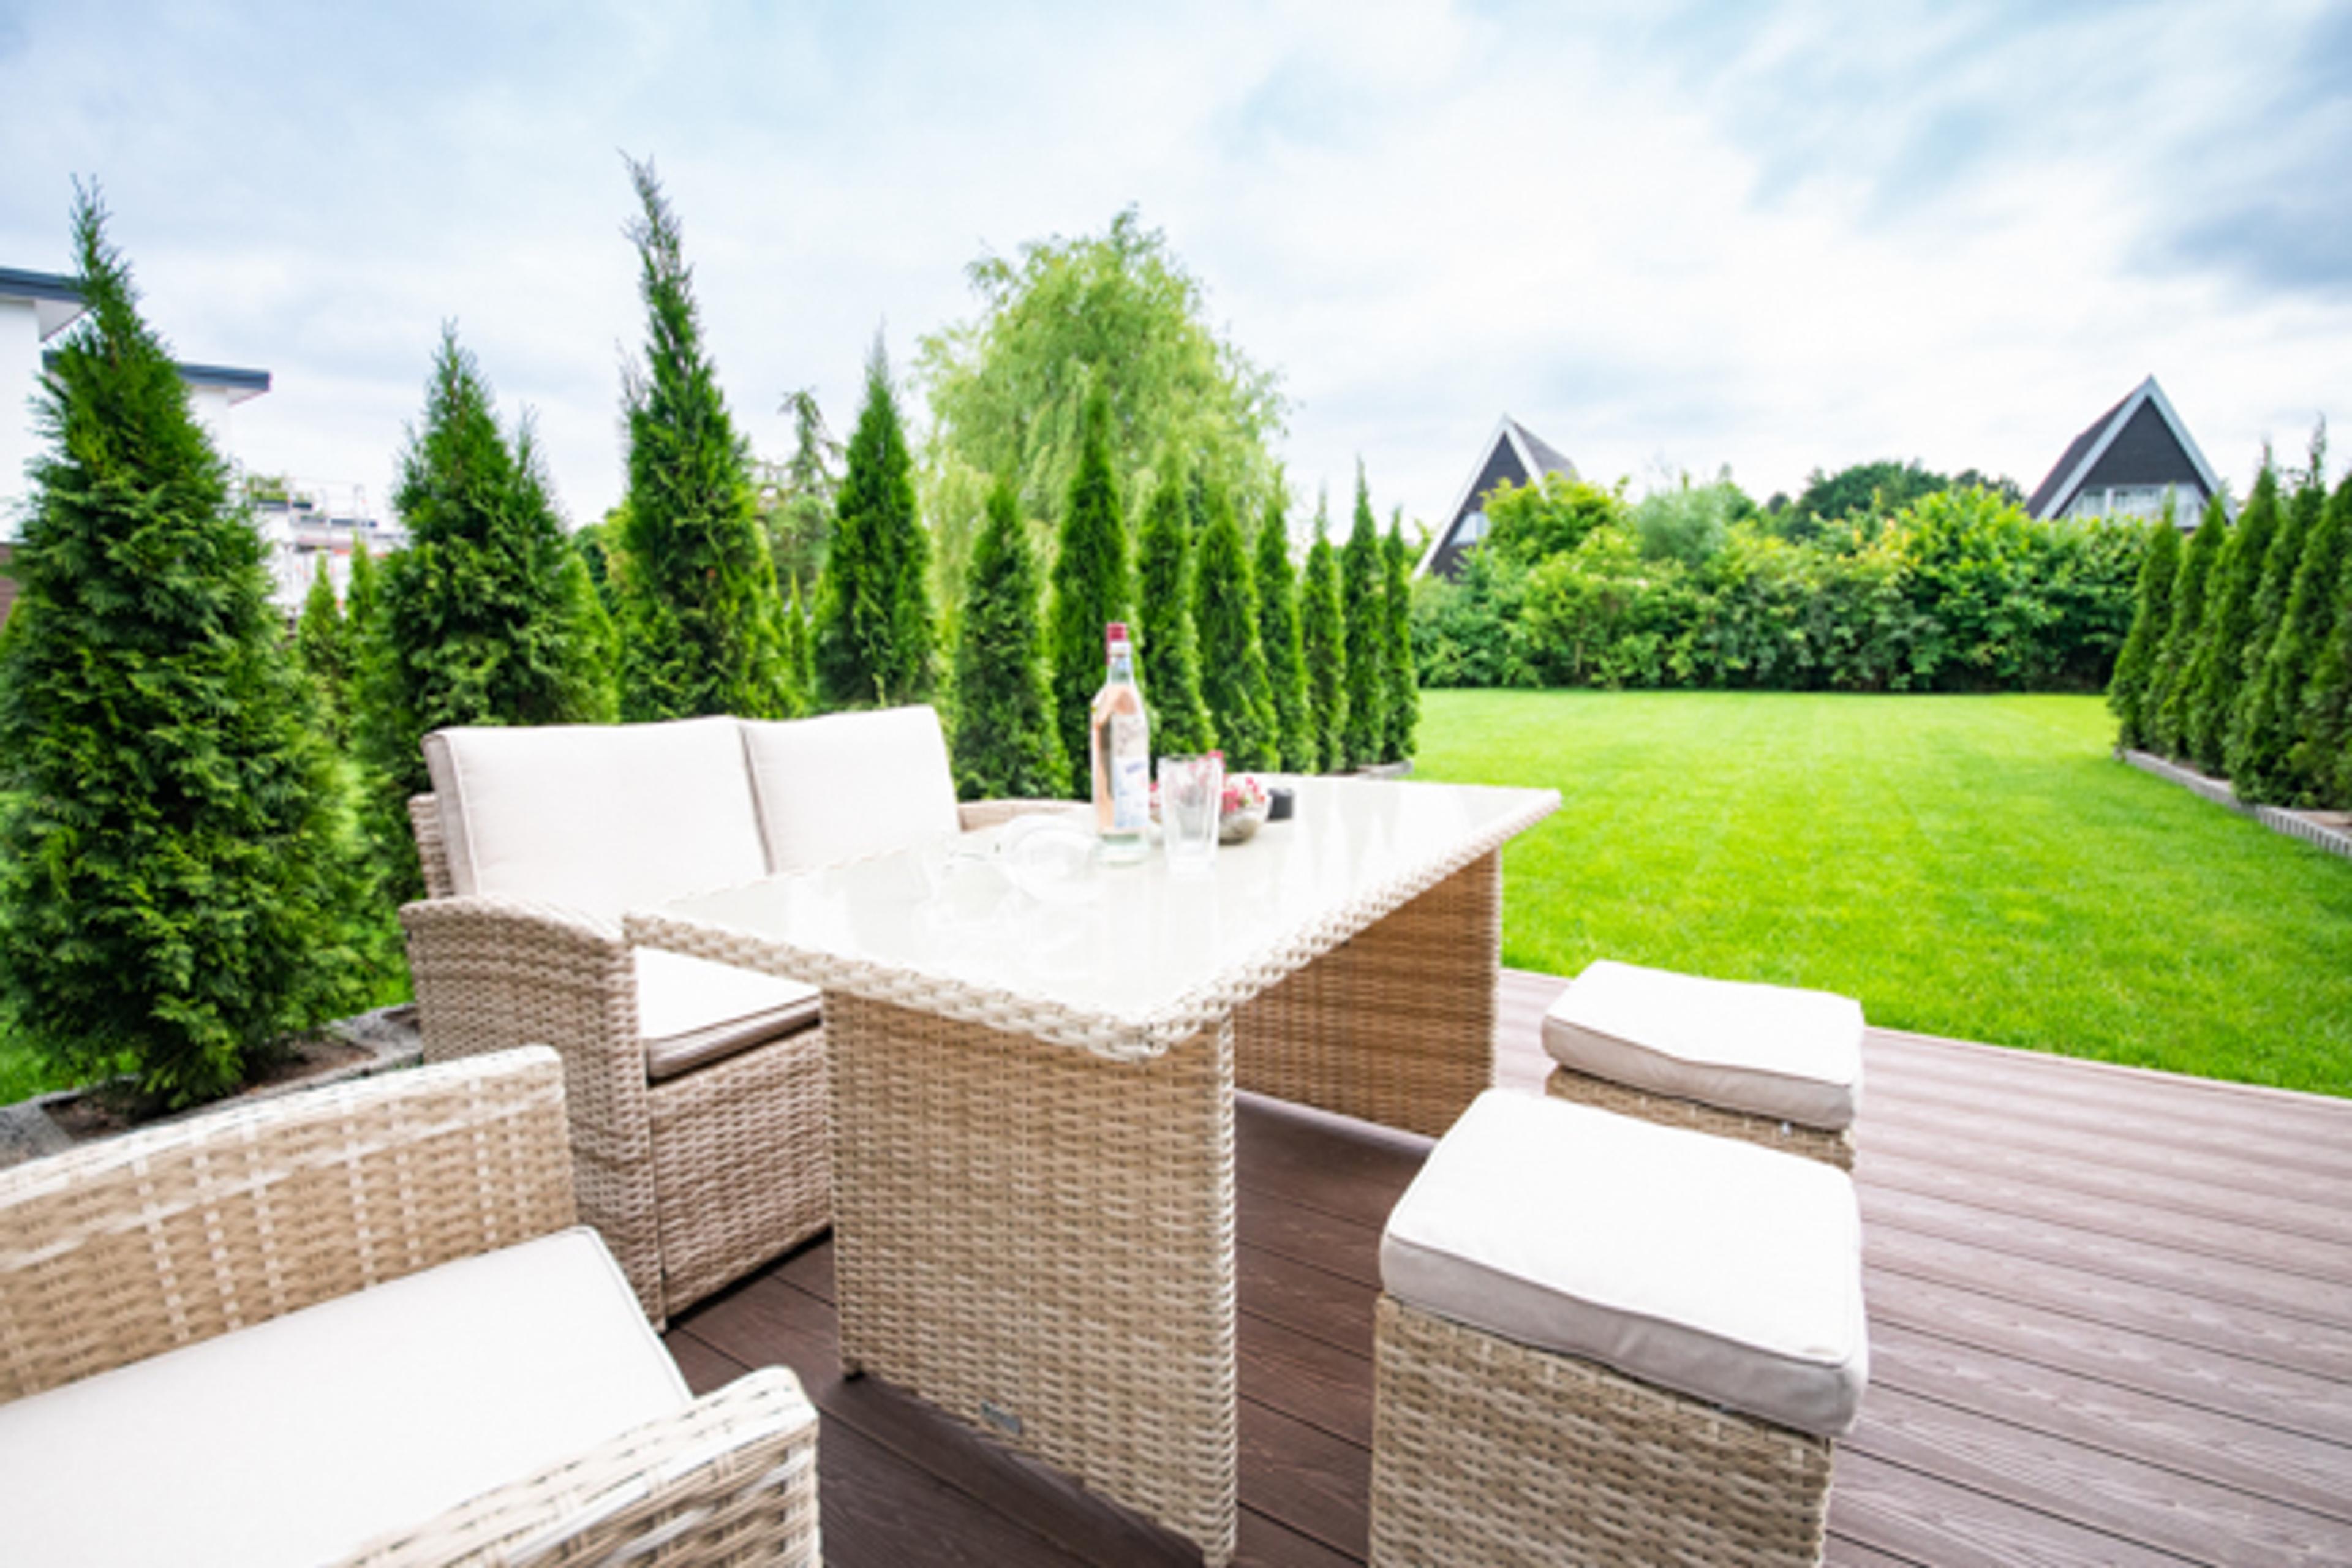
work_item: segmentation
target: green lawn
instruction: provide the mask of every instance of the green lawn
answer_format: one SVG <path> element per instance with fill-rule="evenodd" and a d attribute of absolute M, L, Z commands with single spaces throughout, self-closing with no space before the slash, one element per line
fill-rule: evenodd
<path fill-rule="evenodd" d="M 1556 692 L 1424 693 L 1418 777 L 1558 787 L 1563 809 L 1506 851 L 1506 963 L 1566 975 L 1603 956 L 1728 978 L 1805 984 L 1858 996 L 1874 1024 L 2259 1083 L 2352 1096 L 2352 866 L 2110 760 L 2112 721 L 2096 698 Z"/>

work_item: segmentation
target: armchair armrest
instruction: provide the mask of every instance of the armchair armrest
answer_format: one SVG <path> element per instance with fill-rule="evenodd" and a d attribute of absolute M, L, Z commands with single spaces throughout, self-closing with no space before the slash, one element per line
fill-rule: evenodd
<path fill-rule="evenodd" d="M 575 1217 L 561 1071 L 553 1052 L 539 1047 L 363 1079 L 214 1111 L 0 1172 L 0 1401 L 12 1400 L 458 1258 L 568 1227 Z"/>
<path fill-rule="evenodd" d="M 791 1372 L 773 1366 L 751 1373 L 670 1416 L 651 1422 L 556 1467 L 469 1500 L 416 1529 L 374 1542 L 346 1561 L 341 1568 L 448 1568 L 457 1565 L 653 1560 L 684 1568 L 758 1562 L 812 1568 L 820 1561 L 817 1513 L 817 1416 Z"/>
<path fill-rule="evenodd" d="M 1066 811 L 1079 808 L 1083 803 L 1059 799 L 1026 798 L 1003 798 L 960 803 L 958 807 L 961 829 L 970 832 L 1000 825 L 1017 816 L 1034 813 Z"/>

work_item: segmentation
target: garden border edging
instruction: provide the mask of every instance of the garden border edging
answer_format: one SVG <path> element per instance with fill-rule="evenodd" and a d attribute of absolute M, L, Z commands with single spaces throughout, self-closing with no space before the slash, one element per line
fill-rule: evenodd
<path fill-rule="evenodd" d="M 2303 841 L 2326 852 L 2352 861 L 2352 836 L 2316 823 L 2299 814 L 2269 805 L 2252 805 L 2239 799 L 2227 781 L 2213 778 L 2155 754 L 2128 748 L 2117 748 L 2116 755 L 2130 766 L 2185 788 L 2212 803 L 2256 821 L 2273 831 Z"/>

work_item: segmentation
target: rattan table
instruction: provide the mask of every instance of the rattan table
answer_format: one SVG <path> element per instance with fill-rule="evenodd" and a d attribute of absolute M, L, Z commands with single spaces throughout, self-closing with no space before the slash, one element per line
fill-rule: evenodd
<path fill-rule="evenodd" d="M 1043 880 L 996 842 L 1013 827 L 692 898 L 627 918 L 630 941 L 800 978 L 824 990 L 842 1363 L 896 1383 L 1197 1542 L 1213 1565 L 1233 1554 L 1236 1503 L 1233 1090 L 1238 1086 L 1422 1132 L 1441 1133 L 1491 1080 L 1500 931 L 1500 846 L 1559 807 L 1557 791 L 1305 778 L 1294 817 L 1220 853 L 1210 874 L 1172 872 L 1161 858 Z"/>

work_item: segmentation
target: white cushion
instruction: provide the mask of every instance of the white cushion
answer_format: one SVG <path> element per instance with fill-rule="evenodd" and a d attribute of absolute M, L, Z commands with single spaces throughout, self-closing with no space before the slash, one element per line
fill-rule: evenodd
<path fill-rule="evenodd" d="M 648 724 L 450 729 L 427 735 L 423 745 L 442 817 L 455 891 L 534 899 L 609 919 L 687 894 L 755 880 L 766 868 L 736 720 L 714 717 Z"/>
<path fill-rule="evenodd" d="M 579 1227 L 416 1275 L 0 1406 L 0 1472 L 9 1501 L 0 1526 L 0 1555 L 26 1563 L 301 1568 L 341 1557 L 382 1532 L 425 1521 L 449 1508 L 686 1405 L 690 1396 L 620 1272 L 593 1233 Z"/>
<path fill-rule="evenodd" d="M 1622 1085 L 1801 1125 L 1839 1131 L 1852 1124 L 1859 1103 L 1864 1019 L 1859 1003 L 1825 992 L 1702 978 L 1603 960 L 1590 964 L 1552 1005 L 1541 1028 L 1546 1049 L 1561 1066 Z"/>
<path fill-rule="evenodd" d="M 937 716 L 929 707 L 908 707 L 786 721 L 743 721 L 742 736 L 771 869 L 778 873 L 822 866 L 908 847 L 928 838 L 958 833 L 960 822 L 947 748 Z"/>
<path fill-rule="evenodd" d="M 821 997 L 816 987 L 755 971 L 657 949 L 635 949 L 639 1029 L 646 1047 L 649 1075 L 659 1082 L 815 1023 Z"/>
<path fill-rule="evenodd" d="M 1441 1141 L 1392 1213 L 1381 1242 L 1381 1278 L 1388 1291 L 1415 1308 L 1524 1344 L 1601 1362 L 1632 1377 L 1801 1431 L 1832 1436 L 1852 1426 L 1867 1377 L 1867 1333 L 1861 1281 L 1860 1220 L 1850 1178 L 1821 1162 L 1544 1097 L 1489 1089 Z"/>

